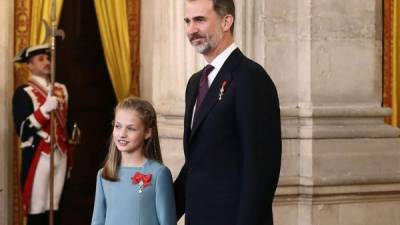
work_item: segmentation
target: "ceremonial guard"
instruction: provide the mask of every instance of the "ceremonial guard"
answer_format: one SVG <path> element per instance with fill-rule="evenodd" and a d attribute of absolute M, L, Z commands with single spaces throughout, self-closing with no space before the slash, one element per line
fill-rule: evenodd
<path fill-rule="evenodd" d="M 68 143 L 67 124 L 68 100 L 68 93 L 65 85 L 55 82 L 51 89 L 50 75 L 51 71 L 50 56 L 50 49 L 48 44 L 44 44 L 23 49 L 15 58 L 14 62 L 21 63 L 25 63 L 32 74 L 31 78 L 27 83 L 17 88 L 13 97 L 13 114 L 16 131 L 20 139 L 20 148 L 22 152 L 21 180 L 24 210 L 27 214 L 27 225 L 41 225 L 48 224 L 49 207 L 56 212 L 58 208 L 67 172 L 71 167 L 71 157 L 72 149 Z M 54 171 L 50 171 L 51 135 L 51 128 L 50 115 L 52 112 L 54 116 L 53 123 L 55 137 L 52 143 L 54 143 L 53 154 Z M 51 173 L 54 175 L 54 190 L 49 190 Z M 53 198 L 53 204 L 49 206 L 49 198 Z M 54 90 L 52 94 L 50 90 Z"/>

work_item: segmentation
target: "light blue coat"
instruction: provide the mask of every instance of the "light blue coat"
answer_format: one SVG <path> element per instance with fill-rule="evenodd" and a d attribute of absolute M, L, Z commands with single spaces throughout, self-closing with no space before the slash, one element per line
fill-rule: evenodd
<path fill-rule="evenodd" d="M 119 172 L 119 181 L 114 182 L 106 180 L 101 176 L 102 169 L 99 170 L 97 177 L 96 191 L 94 208 L 91 225 L 177 225 L 173 186 L 171 173 L 168 168 L 153 160 L 147 160 L 142 167 L 120 167 Z M 138 171 L 145 175 L 152 174 L 151 185 L 143 188 L 141 194 L 137 184 L 133 184 L 131 178 Z"/>

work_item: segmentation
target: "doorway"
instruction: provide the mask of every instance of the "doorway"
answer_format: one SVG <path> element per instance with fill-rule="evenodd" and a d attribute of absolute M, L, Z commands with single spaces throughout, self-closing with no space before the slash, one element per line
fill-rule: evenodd
<path fill-rule="evenodd" d="M 110 135 L 112 130 L 111 123 L 113 116 L 113 108 L 116 104 L 116 100 L 105 62 L 93 1 L 69 0 L 64 2 L 59 27 L 65 31 L 65 39 L 57 41 L 57 80 L 67 86 L 69 93 L 69 120 L 77 122 L 82 132 L 81 144 L 76 147 L 74 164 L 70 179 L 66 182 L 60 207 L 61 225 L 85 225 L 90 224 L 93 207 L 97 172 L 104 160 L 107 150 Z"/>

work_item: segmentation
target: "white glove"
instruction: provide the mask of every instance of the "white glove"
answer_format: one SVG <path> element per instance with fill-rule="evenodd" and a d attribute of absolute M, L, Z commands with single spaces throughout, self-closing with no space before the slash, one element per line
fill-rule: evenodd
<path fill-rule="evenodd" d="M 58 107 L 58 101 L 56 96 L 51 96 L 51 95 L 50 91 L 44 103 L 40 108 L 41 112 L 46 115 L 47 115 L 51 112 L 57 109 Z"/>

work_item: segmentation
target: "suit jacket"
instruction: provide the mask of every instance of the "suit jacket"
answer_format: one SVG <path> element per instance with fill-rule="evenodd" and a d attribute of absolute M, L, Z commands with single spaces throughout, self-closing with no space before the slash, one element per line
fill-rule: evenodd
<path fill-rule="evenodd" d="M 276 89 L 272 81 L 262 67 L 242 54 L 240 50 L 236 48 L 225 62 L 211 85 L 201 106 L 195 115 L 192 128 L 191 121 L 196 98 L 201 71 L 193 75 L 188 82 L 186 92 L 186 103 L 184 123 L 184 143 L 185 163 L 177 179 L 174 183 L 178 218 L 184 213 L 187 225 L 273 225 L 272 203 L 279 176 L 281 160 L 281 138 L 279 102 Z"/>

